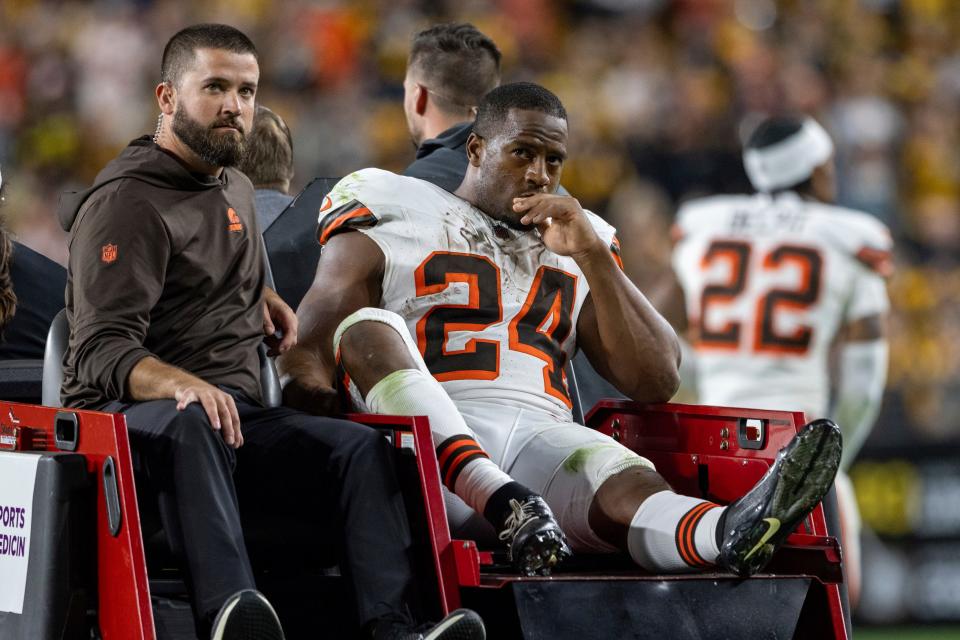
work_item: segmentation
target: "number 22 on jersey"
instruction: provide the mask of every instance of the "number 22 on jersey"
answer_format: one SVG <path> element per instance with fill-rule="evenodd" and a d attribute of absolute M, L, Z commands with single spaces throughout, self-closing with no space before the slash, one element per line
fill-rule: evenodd
<path fill-rule="evenodd" d="M 750 243 L 738 240 L 715 240 L 709 246 L 701 259 L 701 268 L 705 271 L 723 261 L 729 266 L 729 275 L 724 281 L 705 284 L 700 294 L 700 320 L 698 348 L 711 349 L 739 349 L 746 339 L 743 324 L 750 321 L 749 317 L 731 319 L 724 324 L 711 325 L 707 321 L 709 309 L 732 305 L 746 295 L 750 278 L 774 274 L 791 267 L 800 271 L 800 283 L 791 287 L 771 286 L 757 294 L 752 311 L 753 332 L 752 351 L 759 353 L 802 355 L 808 351 L 813 337 L 813 327 L 801 324 L 790 331 L 777 331 L 776 317 L 785 310 L 801 311 L 815 305 L 820 296 L 823 262 L 821 254 L 815 249 L 801 245 L 779 244 L 761 256 L 757 265 L 751 268 L 754 248 Z"/>
<path fill-rule="evenodd" d="M 416 331 L 418 346 L 431 373 L 440 381 L 469 379 L 494 380 L 500 376 L 500 340 L 469 338 L 460 350 L 449 350 L 447 346 L 450 332 L 459 331 L 479 332 L 504 320 L 499 267 L 486 257 L 472 254 L 445 252 L 434 252 L 419 265 L 414 273 L 417 297 L 441 293 L 454 283 L 465 283 L 469 292 L 466 304 L 438 304 L 425 313 L 417 322 Z M 576 295 L 576 279 L 565 271 L 540 265 L 522 309 L 510 320 L 508 348 L 543 360 L 544 392 L 571 406 L 564 368 L 567 357 L 561 346 L 572 331 L 572 316 Z"/>

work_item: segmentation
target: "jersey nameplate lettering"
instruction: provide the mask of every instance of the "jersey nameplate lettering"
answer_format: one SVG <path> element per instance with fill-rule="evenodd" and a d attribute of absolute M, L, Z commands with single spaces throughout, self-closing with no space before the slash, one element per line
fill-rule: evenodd
<path fill-rule="evenodd" d="M 812 416 L 827 415 L 830 398 L 830 352 L 845 325 L 882 316 L 889 307 L 884 279 L 890 273 L 892 245 L 887 227 L 868 214 L 804 199 L 791 191 L 776 195 L 720 196 L 687 202 L 678 215 L 673 265 L 685 297 L 690 339 L 694 349 L 698 398 L 704 404 L 802 410 Z"/>

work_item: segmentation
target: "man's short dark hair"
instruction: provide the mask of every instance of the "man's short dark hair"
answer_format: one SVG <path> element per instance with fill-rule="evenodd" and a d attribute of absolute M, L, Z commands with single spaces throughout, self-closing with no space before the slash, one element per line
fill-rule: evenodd
<path fill-rule="evenodd" d="M 763 121 L 750 135 L 745 146 L 746 149 L 760 149 L 774 145 L 798 133 L 803 128 L 804 118 L 792 116 L 774 116 Z M 795 191 L 799 193 L 809 193 L 813 190 L 812 176 L 797 183 L 776 189 L 774 193 L 785 191 Z"/>
<path fill-rule="evenodd" d="M 484 95 L 499 84 L 501 54 L 495 43 L 470 23 L 446 23 L 433 26 L 416 34 L 413 39 L 408 60 L 408 69 L 412 69 L 430 91 L 438 107 L 445 112 L 458 113 L 476 106 Z"/>
<path fill-rule="evenodd" d="M 293 160 L 292 137 L 289 129 L 281 117 L 269 109 L 258 105 L 255 113 L 252 131 L 247 137 L 246 150 L 238 168 L 245 173 L 256 187 L 287 188 L 293 176 Z"/>
<path fill-rule="evenodd" d="M 480 103 L 473 129 L 480 137 L 494 137 L 511 109 L 530 110 L 540 111 L 548 115 L 567 120 L 567 112 L 557 96 L 542 86 L 527 82 L 519 82 L 502 85 L 489 92 Z"/>
<path fill-rule="evenodd" d="M 197 24 L 183 29 L 174 35 L 167 43 L 164 49 L 161 66 L 161 80 L 177 87 L 184 72 L 195 56 L 196 50 L 201 48 L 220 49 L 242 54 L 250 53 L 259 60 L 255 46 L 247 36 L 237 29 L 228 25 L 218 24 Z"/>
<path fill-rule="evenodd" d="M 800 131 L 803 126 L 803 119 L 791 116 L 776 116 L 765 120 L 751 133 L 746 144 L 746 149 L 759 149 L 771 146 L 788 138 Z"/>

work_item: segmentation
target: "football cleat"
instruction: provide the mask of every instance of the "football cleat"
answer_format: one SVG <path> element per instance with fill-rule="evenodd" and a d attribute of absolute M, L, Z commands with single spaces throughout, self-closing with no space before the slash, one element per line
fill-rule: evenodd
<path fill-rule="evenodd" d="M 832 485 L 839 466 L 842 447 L 840 429 L 830 420 L 822 419 L 808 423 L 778 455 L 775 462 L 757 484 L 745 495 L 728 506 L 718 525 L 719 565 L 741 576 L 749 576 L 763 568 L 776 550 L 823 498 Z"/>
<path fill-rule="evenodd" d="M 512 511 L 506 518 L 503 529 L 499 534 L 499 539 L 508 545 L 511 564 L 521 573 L 528 576 L 541 575 L 549 575 L 552 568 L 571 555 L 565 536 L 545 501 L 540 496 L 530 495 L 522 500 L 510 499 L 509 504 Z"/>
<path fill-rule="evenodd" d="M 210 640 L 285 640 L 280 622 L 273 608 L 264 596 L 256 590 L 248 589 L 237 592 L 228 598 L 221 608 L 214 622 Z"/>

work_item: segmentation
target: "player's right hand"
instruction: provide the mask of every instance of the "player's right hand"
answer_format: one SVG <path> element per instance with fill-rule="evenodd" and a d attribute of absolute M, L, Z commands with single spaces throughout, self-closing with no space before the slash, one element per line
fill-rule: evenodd
<path fill-rule="evenodd" d="M 177 389 L 175 395 L 178 410 L 182 411 L 190 404 L 196 402 L 202 406 L 208 418 L 213 429 L 220 432 L 226 444 L 234 448 L 239 448 L 243 443 L 239 417 L 234 398 L 213 385 L 197 380 Z"/>
<path fill-rule="evenodd" d="M 546 193 L 537 193 L 532 195 L 514 198 L 513 205 L 514 212 L 523 214 L 520 220 L 521 225 L 534 225 L 539 229 L 544 245 L 553 252 L 559 255 L 575 257 L 593 251 L 608 253 L 608 248 L 600 239 L 578 201 L 572 196 Z"/>

